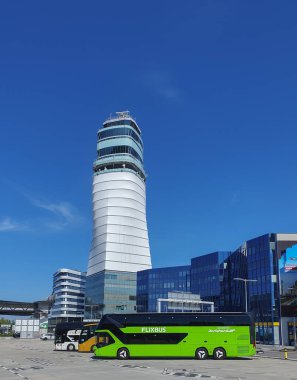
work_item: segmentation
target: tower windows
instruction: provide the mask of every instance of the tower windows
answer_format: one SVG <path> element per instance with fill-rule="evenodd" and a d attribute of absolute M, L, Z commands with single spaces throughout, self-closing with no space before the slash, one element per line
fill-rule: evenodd
<path fill-rule="evenodd" d="M 129 154 L 133 156 L 137 159 L 142 163 L 143 163 L 143 159 L 142 158 L 136 151 L 136 150 L 129 146 L 123 145 L 119 145 L 121 146 L 116 146 L 108 147 L 101 149 L 98 150 L 98 158 L 100 158 L 104 156 L 116 154 Z"/>

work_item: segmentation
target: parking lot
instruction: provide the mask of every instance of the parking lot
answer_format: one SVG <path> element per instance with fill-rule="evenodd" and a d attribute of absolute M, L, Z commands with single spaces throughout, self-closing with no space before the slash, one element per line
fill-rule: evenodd
<path fill-rule="evenodd" d="M 94 359 L 92 354 L 85 353 L 53 351 L 53 341 L 43 341 L 35 339 L 24 339 L 0 338 L 0 379 L 7 380 L 21 379 L 30 380 L 44 380 L 59 379 L 63 380 L 100 379 L 114 380 L 137 379 L 152 379 L 197 378 L 226 379 L 272 379 L 297 380 L 297 361 L 275 359 L 278 354 L 281 359 L 282 355 L 269 350 L 266 354 L 272 358 L 257 357 L 250 359 L 232 359 L 221 361 L 208 360 L 204 361 L 190 360 L 158 360 L 142 359 L 125 361 Z M 296 353 L 289 353 L 289 357 L 297 358 Z"/>

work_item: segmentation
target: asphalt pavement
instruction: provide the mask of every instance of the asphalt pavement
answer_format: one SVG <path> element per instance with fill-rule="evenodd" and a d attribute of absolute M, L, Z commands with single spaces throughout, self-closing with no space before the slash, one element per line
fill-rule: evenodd
<path fill-rule="evenodd" d="M 211 359 L 200 361 L 193 359 L 180 359 L 168 360 L 144 359 L 119 361 L 115 359 L 94 359 L 93 355 L 89 353 L 68 352 L 54 351 L 53 341 L 42 341 L 38 339 L 10 339 L 0 338 L 0 380 L 80 380 L 84 379 L 131 380 L 152 380 L 171 380 L 175 378 L 203 378 L 225 380 L 258 380 L 297 380 L 297 364 L 295 360 L 284 360 L 280 358 L 274 359 L 265 356 L 282 354 L 278 351 L 264 349 L 264 355 L 260 354 L 253 358 L 244 358 L 230 359 L 218 361 Z M 293 351 L 291 355 L 297 355 Z"/>

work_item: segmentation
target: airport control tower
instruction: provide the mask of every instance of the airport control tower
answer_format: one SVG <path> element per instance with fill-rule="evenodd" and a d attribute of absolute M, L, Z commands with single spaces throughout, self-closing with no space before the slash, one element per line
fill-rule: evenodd
<path fill-rule="evenodd" d="M 132 312 L 136 311 L 136 272 L 142 270 L 151 268 L 151 261 L 146 216 L 146 176 L 143 165 L 143 144 L 139 127 L 128 111 L 118 112 L 103 123 L 103 127 L 98 131 L 97 148 L 97 158 L 94 163 L 93 188 L 93 237 L 88 264 L 86 287 L 86 302 L 85 319 L 95 319 L 106 313 Z"/>

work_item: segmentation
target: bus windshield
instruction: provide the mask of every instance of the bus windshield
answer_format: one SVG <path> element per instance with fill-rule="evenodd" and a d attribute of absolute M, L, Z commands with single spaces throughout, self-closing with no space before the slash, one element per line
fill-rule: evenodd
<path fill-rule="evenodd" d="M 79 343 L 81 343 L 85 342 L 89 339 L 95 335 L 95 331 L 97 327 L 98 324 L 96 322 L 95 324 L 85 325 L 81 332 L 79 339 Z"/>
<path fill-rule="evenodd" d="M 79 338 L 78 351 L 81 352 L 93 352 L 93 348 L 94 348 L 97 342 L 95 334 L 95 331 L 98 325 L 98 322 L 94 322 L 92 323 L 86 323 L 81 331 L 80 337 Z"/>

